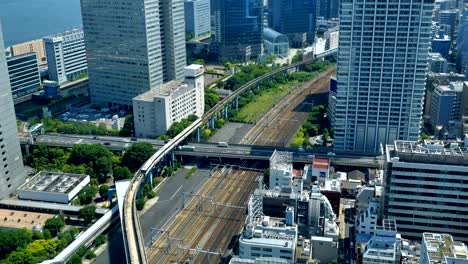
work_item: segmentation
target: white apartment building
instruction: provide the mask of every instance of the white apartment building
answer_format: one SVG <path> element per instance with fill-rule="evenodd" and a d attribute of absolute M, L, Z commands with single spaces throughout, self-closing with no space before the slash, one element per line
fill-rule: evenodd
<path fill-rule="evenodd" d="M 395 221 L 391 220 L 384 220 L 382 226 L 377 227 L 376 232 L 374 235 L 367 243 L 364 247 L 362 257 L 362 264 L 400 264 L 401 254 L 401 236 L 397 232 L 396 228 Z"/>
<path fill-rule="evenodd" d="M 203 66 L 193 64 L 184 68 L 185 76 L 185 81 L 171 81 L 160 86 L 156 86 L 149 91 L 133 98 L 133 106 L 135 130 L 135 135 L 139 137 L 154 138 L 160 135 L 165 134 L 172 124 L 186 118 L 190 115 L 202 116 L 204 112 L 204 87 Z"/>
<path fill-rule="evenodd" d="M 247 226 L 243 234 L 239 240 L 239 257 L 245 259 L 254 259 L 260 257 L 269 257 L 285 259 L 290 263 L 293 263 L 295 259 L 295 251 L 298 235 L 297 225 L 294 224 L 290 225 L 286 225 L 286 221 L 284 219 L 274 218 L 267 216 L 263 216 L 263 218 L 258 219 L 257 223 L 251 226 Z"/>
<path fill-rule="evenodd" d="M 406 238 L 421 238 L 422 232 L 435 232 L 452 234 L 457 240 L 467 241 L 468 237 L 468 150 L 461 144 L 452 142 L 428 141 L 422 143 L 407 141 L 397 141 L 392 145 L 386 145 L 385 172 L 383 215 L 387 218 L 396 220 L 399 232 Z"/>
<path fill-rule="evenodd" d="M 57 82 L 61 84 L 65 82 L 70 81 L 79 76 L 87 73 L 87 66 L 86 51 L 84 43 L 84 34 L 82 29 L 74 29 L 74 30 L 43 38 L 44 42 L 48 67 L 49 79 Z"/>
<path fill-rule="evenodd" d="M 269 186 L 270 190 L 280 190 L 284 188 L 288 189 L 292 188 L 293 176 L 292 172 L 293 168 L 292 161 L 292 152 L 287 152 L 277 151 L 275 150 L 270 158 L 270 169 Z"/>
<path fill-rule="evenodd" d="M 381 144 L 390 144 L 397 139 L 417 140 L 420 131 L 427 66 L 427 56 L 430 45 L 433 2 L 426 0 L 379 1 L 357 0 L 342 0 L 340 4 L 340 28 L 338 53 L 336 106 L 333 110 L 335 134 L 334 147 L 336 151 L 353 151 L 369 153 L 379 153 Z"/>
<path fill-rule="evenodd" d="M 423 233 L 423 236 L 421 246 L 421 254 L 419 264 L 468 264 L 468 250 L 467 246 L 463 243 L 454 241 L 452 236 L 448 234 L 428 233 Z"/>

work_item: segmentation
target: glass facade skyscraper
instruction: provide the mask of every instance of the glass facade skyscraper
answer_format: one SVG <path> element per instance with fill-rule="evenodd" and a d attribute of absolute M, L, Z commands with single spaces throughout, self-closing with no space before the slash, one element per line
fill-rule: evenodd
<path fill-rule="evenodd" d="M 316 21 L 318 10 L 317 0 L 268 0 L 269 12 L 269 26 L 280 33 L 287 35 L 291 39 L 295 38 L 290 34 L 307 34 L 307 40 L 309 43 L 313 43 L 315 37 L 316 27 Z"/>
<path fill-rule="evenodd" d="M 224 58 L 237 60 L 241 61 L 248 60 L 252 57 L 256 57 L 262 53 L 262 33 L 263 27 L 262 23 L 263 11 L 263 0 L 215 0 L 212 7 L 214 19 L 214 39 L 219 49 L 220 56 Z"/>
<path fill-rule="evenodd" d="M 81 0 L 82 13 L 88 64 L 88 70 L 91 98 L 93 103 L 102 104 L 131 106 L 133 97 L 165 82 L 175 79 L 184 79 L 183 69 L 186 65 L 184 18 L 184 5 L 183 0 Z"/>
<path fill-rule="evenodd" d="M 2 115 L 0 119 L 0 198 L 4 198 L 17 189 L 25 181 L 26 175 L 24 168 L 18 135 L 18 130 L 15 115 L 15 113 L 6 60 L 4 52 L 0 52 L 0 111 Z M 0 51 L 4 51 L 3 36 L 0 24 Z"/>
<path fill-rule="evenodd" d="M 336 102 L 331 101 L 335 133 L 335 150 L 377 153 L 380 149 L 380 145 L 390 144 L 399 139 L 416 141 L 419 137 L 422 114 L 423 100 L 431 33 L 431 21 L 433 5 L 432 0 L 403 0 L 399 1 L 379 0 L 342 0 L 340 12 L 340 30 L 337 73 L 337 97 L 329 97 Z"/>

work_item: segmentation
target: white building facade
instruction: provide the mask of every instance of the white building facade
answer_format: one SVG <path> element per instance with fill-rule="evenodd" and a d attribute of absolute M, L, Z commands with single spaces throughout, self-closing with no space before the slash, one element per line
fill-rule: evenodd
<path fill-rule="evenodd" d="M 252 227 L 247 227 L 243 234 L 239 240 L 239 257 L 245 259 L 255 259 L 259 257 L 270 257 L 284 259 L 291 263 L 293 263 L 295 259 L 295 250 L 298 234 L 297 225 L 293 225 L 289 226 L 285 224 L 283 220 L 269 217 L 270 216 L 264 216 L 258 224 Z"/>
<path fill-rule="evenodd" d="M 186 118 L 191 115 L 202 116 L 204 112 L 204 79 L 203 74 L 204 70 L 202 65 L 191 65 L 184 68 L 186 77 L 184 81 L 171 81 L 165 84 L 156 87 L 145 93 L 136 96 L 133 100 L 133 104 L 135 131 L 135 135 L 138 137 L 154 138 L 160 135 L 165 134 L 172 124 Z"/>
<path fill-rule="evenodd" d="M 82 75 L 87 73 L 87 66 L 86 51 L 84 43 L 84 34 L 82 29 L 76 29 L 74 30 L 65 32 L 65 33 L 47 37 L 43 39 L 45 47 L 49 75 L 49 79 L 57 82 L 61 84 L 65 82 L 70 81 Z"/>
<path fill-rule="evenodd" d="M 369 153 L 377 153 L 380 149 L 380 144 L 386 144 L 398 139 L 417 140 L 420 132 L 427 65 L 427 57 L 430 44 L 433 2 L 426 0 L 381 1 L 356 0 L 342 0 L 340 7 L 340 29 L 337 74 L 338 83 L 334 116 L 335 140 L 334 147 L 336 151 L 353 151 Z"/>
<path fill-rule="evenodd" d="M 275 150 L 270 159 L 270 169 L 269 186 L 270 190 L 280 190 L 283 188 L 292 188 L 293 177 L 292 170 L 293 170 L 292 161 L 292 153 L 288 152 L 281 152 Z"/>

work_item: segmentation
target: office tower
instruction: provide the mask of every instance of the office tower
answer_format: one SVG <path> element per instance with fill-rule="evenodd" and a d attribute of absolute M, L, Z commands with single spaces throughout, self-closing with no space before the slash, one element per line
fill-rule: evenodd
<path fill-rule="evenodd" d="M 441 141 L 427 141 L 423 143 L 397 140 L 394 144 L 386 146 L 385 159 L 384 193 L 383 214 L 386 218 L 396 220 L 399 232 L 405 238 L 421 238 L 422 232 L 436 232 L 449 233 L 459 240 L 468 241 L 468 224 L 465 220 L 468 216 L 468 208 L 466 204 L 468 193 L 468 184 L 465 179 L 468 174 L 467 146 L 462 144 L 454 143 L 447 144 Z"/>
<path fill-rule="evenodd" d="M 419 138 L 427 65 L 427 59 L 431 33 L 432 1 L 424 0 L 380 1 L 362 0 L 341 0 L 340 19 L 339 50 L 338 54 L 336 107 L 334 109 L 335 151 L 351 151 L 373 153 L 379 152 L 381 144 L 391 143 L 395 140 L 400 139 L 416 140 Z"/>
<path fill-rule="evenodd" d="M 258 57 L 262 52 L 262 32 L 263 26 L 262 22 L 263 10 L 263 0 L 248 0 L 244 1 L 234 0 L 216 0 L 211 8 L 213 13 L 214 39 L 218 53 L 222 59 L 238 61 L 248 61 L 252 58 Z"/>
<path fill-rule="evenodd" d="M 449 36 L 444 34 L 436 34 L 438 35 L 434 35 L 431 41 L 431 51 L 435 53 L 440 53 L 445 59 L 449 60 L 450 58 L 450 50 L 452 43 L 452 42 Z"/>
<path fill-rule="evenodd" d="M 461 117 L 461 104 L 463 89 L 463 82 L 451 82 L 448 84 L 439 84 L 435 85 L 435 89 L 431 94 L 431 102 L 430 123 L 435 132 L 438 126 L 441 126 L 445 128 L 450 125 L 448 123 L 454 123 L 459 121 Z"/>
<path fill-rule="evenodd" d="M 41 80 L 37 61 L 37 57 L 35 53 L 27 53 L 20 55 L 7 58 L 7 63 L 9 79 L 13 98 L 15 99 L 38 91 L 41 84 Z"/>
<path fill-rule="evenodd" d="M 185 18 L 185 30 L 187 34 L 191 34 L 195 38 L 202 36 L 210 36 L 211 32 L 210 7 L 210 0 L 184 0 Z"/>
<path fill-rule="evenodd" d="M 46 37 L 44 38 L 49 76 L 49 80 L 55 81 L 61 84 L 68 81 L 71 81 L 87 73 L 87 67 L 86 52 L 84 42 L 84 35 L 82 29 L 76 29 L 64 33 Z"/>
<path fill-rule="evenodd" d="M 324 17 L 326 19 L 334 18 L 338 18 L 338 16 L 340 0 L 318 0 L 318 16 Z"/>
<path fill-rule="evenodd" d="M 459 30 L 457 38 L 457 55 L 456 62 L 457 70 L 461 73 L 465 75 L 465 80 L 468 80 L 468 5 L 463 10 L 461 19 L 459 27 Z"/>
<path fill-rule="evenodd" d="M 16 119 L 9 79 L 6 60 L 4 52 L 0 52 L 0 109 L 2 116 L 0 120 L 0 198 L 4 198 L 17 189 L 25 180 L 25 173 L 20 146 Z M 0 24 L 0 51 L 4 51 L 4 45 L 2 32 Z"/>
<path fill-rule="evenodd" d="M 457 31 L 459 20 L 459 10 L 457 9 L 452 9 L 450 10 L 444 10 L 439 12 L 438 17 L 438 21 L 440 26 L 444 31 L 450 38 L 451 40 L 455 40 L 456 38 Z"/>
<path fill-rule="evenodd" d="M 314 41 L 316 29 L 317 7 L 317 0 L 268 0 L 269 18 L 269 24 L 272 29 L 288 36 L 290 42 L 304 34 L 306 35 L 306 41 L 311 45 Z M 292 45 L 295 42 L 291 42 Z M 302 46 L 304 46 L 304 42 Z"/>
<path fill-rule="evenodd" d="M 428 66 L 429 71 L 435 73 L 444 73 L 448 72 L 448 63 L 446 59 L 439 53 L 429 53 L 429 57 Z"/>
<path fill-rule="evenodd" d="M 86 48 L 91 99 L 93 103 L 128 107 L 132 106 L 132 98 L 168 81 L 176 79 L 183 79 L 184 75 L 183 69 L 186 65 L 185 38 L 183 0 L 82 0 L 81 4 Z"/>

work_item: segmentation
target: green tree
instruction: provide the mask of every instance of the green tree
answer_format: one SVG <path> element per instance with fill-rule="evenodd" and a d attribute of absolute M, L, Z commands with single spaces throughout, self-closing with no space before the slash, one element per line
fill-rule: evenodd
<path fill-rule="evenodd" d="M 104 182 L 108 174 L 112 173 L 112 153 L 106 148 L 101 145 L 95 145 L 75 145 L 72 149 L 68 163 L 75 165 L 87 165 L 87 171 L 93 176 L 97 178 L 99 182 Z"/>
<path fill-rule="evenodd" d="M 50 231 L 46 229 L 44 230 L 43 231 L 44 239 L 51 239 L 53 237 Z"/>
<path fill-rule="evenodd" d="M 159 136 L 155 139 L 159 140 L 163 140 L 166 141 L 170 140 L 170 137 L 168 135 L 164 134 Z"/>
<path fill-rule="evenodd" d="M 107 241 L 107 236 L 105 235 L 101 235 L 103 234 L 99 235 L 95 238 L 94 243 L 95 246 L 99 246 L 103 244 Z"/>
<path fill-rule="evenodd" d="M 203 141 L 207 141 L 210 137 L 212 133 L 213 132 L 209 129 L 204 129 L 200 134 L 200 136 L 202 140 Z"/>
<path fill-rule="evenodd" d="M 95 210 L 96 212 L 96 207 L 92 205 L 88 206 L 86 206 L 80 209 L 79 212 L 79 218 L 83 219 L 85 222 L 89 224 L 90 223 L 94 220 L 96 215 Z"/>
<path fill-rule="evenodd" d="M 136 202 L 136 206 L 137 210 L 141 210 L 143 209 L 146 202 L 145 199 L 141 198 L 143 199 L 138 199 Z"/>
<path fill-rule="evenodd" d="M 29 264 L 36 263 L 40 262 L 38 261 L 34 258 L 30 252 L 22 248 L 18 248 L 18 250 L 14 251 L 10 254 L 8 256 L 5 261 L 0 262 L 2 263 L 9 264 Z"/>
<path fill-rule="evenodd" d="M 197 59 L 193 61 L 192 64 L 206 65 L 205 64 L 205 60 L 201 59 Z"/>
<path fill-rule="evenodd" d="M 99 192 L 100 196 L 104 199 L 107 199 L 109 188 L 109 186 L 104 184 L 105 185 L 101 185 L 99 188 Z"/>
<path fill-rule="evenodd" d="M 127 167 L 130 171 L 134 172 L 138 170 L 143 164 L 143 163 L 151 157 L 155 152 L 155 151 L 153 147 L 150 143 L 135 143 L 125 152 L 122 158 L 122 160 L 121 165 Z"/>
<path fill-rule="evenodd" d="M 82 264 L 82 259 L 79 255 L 75 254 L 67 261 L 67 263 L 65 264 Z"/>
<path fill-rule="evenodd" d="M 113 171 L 113 175 L 114 181 L 125 180 L 123 179 L 128 179 L 132 178 L 132 174 L 128 168 L 127 167 L 123 167 L 117 166 L 119 167 L 115 167 L 115 168 Z"/>
<path fill-rule="evenodd" d="M 65 225 L 65 224 L 64 220 L 58 217 L 54 217 L 46 220 L 43 228 L 49 231 L 53 237 L 57 236 L 57 235 Z"/>
<path fill-rule="evenodd" d="M 81 205 L 89 204 L 92 202 L 98 192 L 98 190 L 96 186 L 90 185 L 83 188 L 78 196 L 79 201 Z"/>
<path fill-rule="evenodd" d="M 127 137 L 134 136 L 133 134 L 134 128 L 134 122 L 133 115 L 130 114 L 130 115 L 125 116 L 125 119 L 123 127 L 119 132 L 119 136 L 123 137 Z"/>
<path fill-rule="evenodd" d="M 0 230 L 0 259 L 4 258 L 4 257 L 12 252 L 18 248 L 25 248 L 32 240 L 32 231 L 24 228 L 16 230 L 7 230 L 9 231 Z"/>

